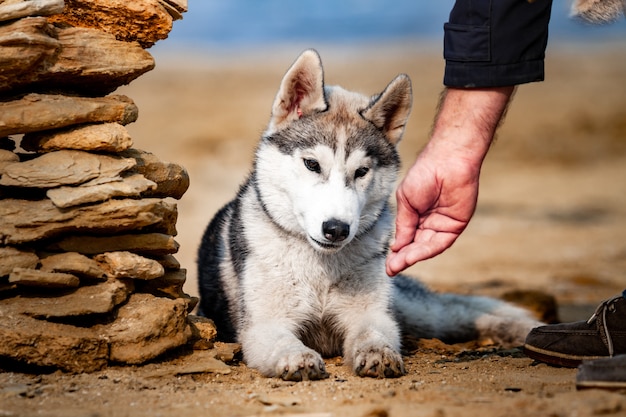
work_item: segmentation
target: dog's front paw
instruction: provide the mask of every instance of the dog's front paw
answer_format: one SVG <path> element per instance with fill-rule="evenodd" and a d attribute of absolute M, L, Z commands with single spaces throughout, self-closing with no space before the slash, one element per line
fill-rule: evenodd
<path fill-rule="evenodd" d="M 277 373 L 283 380 L 294 381 L 327 379 L 329 375 L 326 371 L 324 362 L 322 358 L 317 352 L 310 350 L 304 351 L 296 351 L 288 353 L 278 364 Z"/>
<path fill-rule="evenodd" d="M 356 374 L 362 377 L 387 378 L 392 378 L 399 377 L 405 374 L 405 370 L 402 356 L 397 352 L 387 345 L 383 347 L 371 347 L 357 350 L 354 361 L 354 370 Z"/>

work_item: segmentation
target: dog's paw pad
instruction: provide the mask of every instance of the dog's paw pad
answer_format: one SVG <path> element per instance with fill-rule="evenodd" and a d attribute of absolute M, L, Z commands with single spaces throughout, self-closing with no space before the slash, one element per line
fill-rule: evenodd
<path fill-rule="evenodd" d="M 291 381 L 314 380 L 329 378 L 329 374 L 326 371 L 324 362 L 320 355 L 313 351 L 309 352 L 299 352 L 289 354 L 279 365 L 280 370 L 279 375 L 283 380 Z"/>
<path fill-rule="evenodd" d="M 380 348 L 373 348 L 361 350 L 357 353 L 355 364 L 355 369 L 356 374 L 362 377 L 385 378 L 393 378 L 401 376 L 405 374 L 404 364 L 401 355 L 397 352 L 389 347 L 384 347 Z"/>

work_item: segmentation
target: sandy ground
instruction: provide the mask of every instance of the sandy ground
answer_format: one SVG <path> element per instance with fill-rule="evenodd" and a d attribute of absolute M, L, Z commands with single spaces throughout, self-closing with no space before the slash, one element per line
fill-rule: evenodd
<path fill-rule="evenodd" d="M 626 57 L 626 42 L 594 48 L 554 44 L 548 49 L 547 82 L 520 87 L 496 143 L 484 165 L 478 210 L 471 224 L 454 246 L 440 257 L 416 265 L 408 271 L 439 290 L 499 296 L 512 289 L 540 290 L 557 298 L 561 321 L 586 319 L 598 302 L 626 288 Z M 290 383 L 264 378 L 241 363 L 233 363 L 227 373 L 178 374 L 175 370 L 198 360 L 194 355 L 170 358 L 142 367 L 112 368 L 90 375 L 36 374 L 0 371 L 0 416 L 176 416 L 185 414 L 219 416 L 292 415 L 317 416 L 544 416 L 625 415 L 626 395 L 599 391 L 575 391 L 575 371 L 534 363 L 517 349 L 507 351 L 471 345 L 446 345 L 433 341 L 406 355 L 407 376 L 391 380 L 360 379 L 351 374 L 338 357 L 328 359 L 329 379 L 316 382 Z M 158 54 L 156 69 L 118 91 L 131 97 L 140 108 L 140 120 L 128 127 L 137 147 L 153 152 L 163 159 L 182 164 L 189 171 L 192 186 L 179 202 L 178 241 L 182 245 L 177 257 L 188 271 L 187 292 L 196 296 L 195 252 L 203 230 L 215 211 L 232 197 L 248 171 L 254 146 L 268 119 L 270 106 L 282 75 L 302 48 L 295 46 L 228 57 L 207 52 L 181 55 Z M 400 150 L 406 167 L 425 142 L 441 87 L 442 60 L 436 47 L 408 44 L 339 50 L 325 45 L 318 48 L 325 64 L 326 82 L 370 94 L 378 93 L 399 71 L 412 77 L 415 98 L 413 112 Z"/>

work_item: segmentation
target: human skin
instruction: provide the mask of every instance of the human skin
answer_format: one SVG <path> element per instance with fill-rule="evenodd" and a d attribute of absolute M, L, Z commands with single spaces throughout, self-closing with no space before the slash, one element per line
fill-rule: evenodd
<path fill-rule="evenodd" d="M 494 138 L 497 128 L 504 116 L 509 102 L 514 94 L 515 86 L 487 88 L 446 88 L 443 93 L 429 141 L 406 174 L 396 191 L 397 207 L 395 240 L 391 244 L 386 263 L 387 274 L 392 277 L 417 262 L 437 256 L 451 246 L 467 226 L 475 210 L 478 196 L 480 171 L 485 157 Z"/>

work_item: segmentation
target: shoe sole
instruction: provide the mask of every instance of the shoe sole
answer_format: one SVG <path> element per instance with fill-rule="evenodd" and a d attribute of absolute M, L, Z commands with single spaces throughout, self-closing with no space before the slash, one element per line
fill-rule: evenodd
<path fill-rule="evenodd" d="M 596 389 L 613 390 L 617 391 L 626 390 L 626 381 L 580 381 L 576 383 L 576 387 L 578 390 L 589 389 Z"/>
<path fill-rule="evenodd" d="M 581 356 L 564 354 L 564 353 L 545 350 L 531 345 L 525 344 L 524 347 L 524 352 L 527 357 L 553 365 L 571 368 L 575 368 L 582 363 L 583 360 L 591 360 L 604 358 L 607 356 Z"/>

